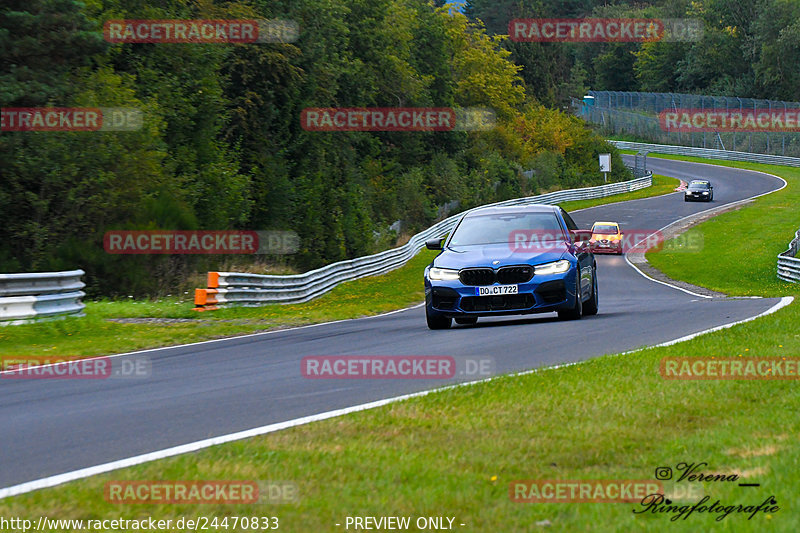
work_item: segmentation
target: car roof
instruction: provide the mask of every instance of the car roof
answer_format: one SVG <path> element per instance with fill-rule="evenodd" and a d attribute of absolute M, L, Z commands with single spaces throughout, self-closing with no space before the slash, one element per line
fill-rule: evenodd
<path fill-rule="evenodd" d="M 597 221 L 592 225 L 611 225 L 618 226 L 620 225 L 616 222 L 609 222 Z"/>
<path fill-rule="evenodd" d="M 542 204 L 533 204 L 529 205 L 507 206 L 489 206 L 476 208 L 468 212 L 465 216 L 473 216 L 499 214 L 522 213 L 545 213 L 549 212 L 554 213 L 558 212 L 560 208 L 557 206 Z"/>

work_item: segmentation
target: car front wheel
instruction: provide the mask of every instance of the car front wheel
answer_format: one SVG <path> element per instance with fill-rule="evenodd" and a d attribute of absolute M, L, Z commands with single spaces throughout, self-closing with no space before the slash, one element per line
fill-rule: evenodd
<path fill-rule="evenodd" d="M 452 324 L 452 319 L 448 317 L 439 314 L 431 313 L 426 305 L 426 317 L 427 325 L 429 329 L 434 330 L 449 329 Z"/>
<path fill-rule="evenodd" d="M 586 316 L 596 315 L 598 312 L 599 304 L 598 285 L 596 275 L 596 269 L 593 269 L 593 273 L 592 296 L 586 303 L 583 307 L 583 315 Z"/>
<path fill-rule="evenodd" d="M 576 297 L 576 301 L 574 307 L 571 309 L 557 311 L 559 318 L 565 320 L 573 320 L 580 319 L 583 314 L 583 308 L 582 295 L 580 285 L 580 273 L 578 273 L 577 277 L 575 293 Z"/>

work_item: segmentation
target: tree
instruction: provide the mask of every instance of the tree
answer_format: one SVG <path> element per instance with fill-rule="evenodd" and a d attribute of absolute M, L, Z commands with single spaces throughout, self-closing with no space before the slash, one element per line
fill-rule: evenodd
<path fill-rule="evenodd" d="M 67 76 L 73 69 L 90 65 L 93 56 L 105 50 L 106 45 L 96 27 L 83 11 L 81 3 L 75 0 L 5 0 L 0 15 L 0 97 L 0 107 L 29 107 L 45 105 L 51 102 L 62 102 L 70 96 L 71 88 L 67 83 Z"/>

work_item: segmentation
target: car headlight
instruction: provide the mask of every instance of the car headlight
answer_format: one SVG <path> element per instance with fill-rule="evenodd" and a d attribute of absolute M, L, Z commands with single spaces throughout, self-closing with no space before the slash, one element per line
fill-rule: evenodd
<path fill-rule="evenodd" d="M 555 274 L 567 272 L 570 268 L 571 264 L 568 260 L 560 260 L 558 261 L 534 266 L 534 274 Z"/>
<path fill-rule="evenodd" d="M 707 195 L 710 194 L 706 191 L 702 192 L 703 195 Z"/>
<path fill-rule="evenodd" d="M 430 280 L 439 281 L 454 281 L 459 279 L 459 274 L 458 270 L 439 268 L 433 267 L 429 269 L 428 275 Z"/>

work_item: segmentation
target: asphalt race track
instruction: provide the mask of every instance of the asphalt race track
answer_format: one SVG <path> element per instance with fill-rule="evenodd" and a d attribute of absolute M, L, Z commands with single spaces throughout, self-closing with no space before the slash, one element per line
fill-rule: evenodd
<path fill-rule="evenodd" d="M 457 326 L 450 330 L 428 331 L 422 306 L 394 314 L 140 353 L 152 360 L 152 375 L 146 379 L 70 380 L 0 380 L 0 449 L 2 453 L 0 488 L 28 481 L 220 435 L 445 385 L 446 380 L 315 380 L 302 377 L 300 359 L 310 355 L 421 355 L 492 356 L 498 372 L 503 373 L 574 361 L 655 344 L 759 314 L 777 303 L 778 299 L 704 299 L 646 279 L 627 264 L 621 256 L 598 256 L 600 314 L 574 322 L 561 322 L 552 314 L 480 320 L 476 327 Z M 713 180 L 714 203 L 683 203 L 682 193 L 588 209 L 574 214 L 575 221 L 586 228 L 596 220 L 619 221 L 624 228 L 657 229 L 687 215 L 780 188 L 782 181 L 763 174 L 711 166 L 651 159 L 647 167 L 657 173 L 688 179 L 701 177 Z"/>

